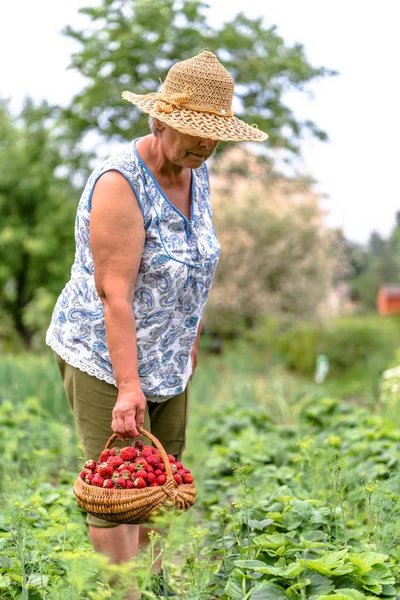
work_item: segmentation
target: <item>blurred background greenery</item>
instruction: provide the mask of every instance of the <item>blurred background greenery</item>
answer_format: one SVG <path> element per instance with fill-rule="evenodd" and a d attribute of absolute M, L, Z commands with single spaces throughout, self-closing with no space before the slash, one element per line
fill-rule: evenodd
<path fill-rule="evenodd" d="M 236 81 L 235 113 L 269 133 L 268 151 L 248 145 L 220 144 L 216 157 L 210 163 L 215 225 L 222 244 L 221 260 L 205 317 L 203 348 L 218 353 L 240 342 L 304 377 L 313 377 L 317 356 L 327 354 L 331 367 L 330 375 L 377 376 L 396 355 L 399 325 L 396 317 L 377 316 L 377 292 L 383 284 L 394 284 L 400 281 L 400 215 L 387 238 L 373 232 L 367 245 L 348 240 L 342 231 L 326 225 L 322 196 L 313 191 L 315 182 L 301 174 L 289 176 L 280 170 L 273 151 L 284 151 L 288 164 L 301 154 L 301 145 L 305 135 L 328 141 L 322 125 L 298 118 L 285 101 L 288 90 L 306 94 L 309 83 L 338 75 L 330 66 L 310 65 L 303 44 L 287 44 L 274 26 L 266 26 L 263 20 L 237 13 L 217 27 L 208 20 L 203 1 L 154 0 L 123 3 L 117 0 L 102 0 L 94 7 L 80 9 L 90 21 L 90 29 L 65 28 L 64 34 L 75 41 L 77 49 L 71 58 L 72 65 L 85 79 L 85 84 L 66 106 L 54 106 L 27 98 L 19 115 L 12 112 L 5 98 L 0 103 L 0 348 L 1 352 L 45 351 L 44 338 L 55 301 L 68 278 L 74 254 L 73 227 L 77 203 L 86 177 L 99 159 L 93 144 L 88 151 L 87 139 L 94 136 L 104 148 L 147 133 L 146 116 L 120 102 L 120 89 L 130 89 L 142 94 L 159 89 L 157 73 L 165 73 L 174 62 L 187 58 L 205 47 L 216 53 Z"/>

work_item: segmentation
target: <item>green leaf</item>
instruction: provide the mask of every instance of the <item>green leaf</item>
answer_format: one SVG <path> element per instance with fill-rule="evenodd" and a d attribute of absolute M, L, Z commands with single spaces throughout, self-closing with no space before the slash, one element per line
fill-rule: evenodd
<path fill-rule="evenodd" d="M 271 519 L 265 519 L 258 521 L 259 520 L 250 519 L 249 521 L 249 525 L 251 529 L 261 530 L 266 529 L 269 525 L 274 523 L 275 522 Z"/>
<path fill-rule="evenodd" d="M 361 579 L 365 588 L 370 590 L 370 588 L 366 586 L 382 585 L 386 584 L 388 585 L 395 583 L 395 578 L 389 568 L 383 565 L 375 564 L 371 570 L 367 574 L 362 575 Z"/>
<path fill-rule="evenodd" d="M 331 579 L 315 571 L 307 571 L 307 570 L 303 572 L 303 576 L 307 577 L 310 581 L 310 583 L 307 592 L 308 590 L 309 595 L 329 594 L 334 588 L 334 585 Z"/>
<path fill-rule="evenodd" d="M 6 568 L 8 569 L 12 569 L 13 563 L 11 559 L 7 557 L 3 556 L 0 556 L 0 567 Z"/>
<path fill-rule="evenodd" d="M 383 585 L 382 588 L 382 595 L 384 595 L 386 597 L 393 597 L 393 596 L 397 597 L 397 593 L 395 588 L 391 585 Z"/>
<path fill-rule="evenodd" d="M 258 560 L 238 560 L 234 562 L 234 566 L 245 569 L 250 569 L 254 570 L 258 568 L 264 568 L 266 565 L 266 563 Z"/>
<path fill-rule="evenodd" d="M 43 587 L 47 585 L 49 577 L 40 573 L 32 573 L 29 577 L 27 583 L 29 588 L 30 587 Z"/>
<path fill-rule="evenodd" d="M 9 575 L 0 575 L 0 588 L 5 588 L 11 585 L 12 581 Z"/>
<path fill-rule="evenodd" d="M 244 593 L 242 588 L 235 582 L 229 579 L 225 587 L 225 591 L 228 596 L 233 600 L 242 600 L 245 594 Z"/>
<path fill-rule="evenodd" d="M 253 592 L 250 596 L 251 600 L 287 600 L 287 597 L 285 591 L 271 583 L 267 582 L 263 582 L 259 587 L 255 588 Z"/>
<path fill-rule="evenodd" d="M 288 543 L 287 537 L 283 534 L 272 534 L 270 535 L 266 534 L 261 535 L 254 538 L 254 542 L 258 545 L 260 545 L 265 548 L 269 548 L 277 550 L 279 547 L 284 546 Z"/>
<path fill-rule="evenodd" d="M 335 576 L 342 575 L 349 573 L 353 570 L 353 565 L 349 563 L 345 564 L 345 558 L 347 551 L 342 549 L 341 551 L 331 552 L 325 554 L 322 558 L 313 560 L 307 560 L 306 563 L 307 568 L 314 570 L 326 576 L 337 575 Z"/>
<path fill-rule="evenodd" d="M 321 596 L 318 600 L 365 600 L 366 596 L 360 592 L 356 590 L 348 589 L 342 589 L 336 594 Z"/>
<path fill-rule="evenodd" d="M 349 560 L 357 567 L 356 571 L 360 576 L 370 571 L 373 566 L 377 564 L 381 564 L 390 558 L 386 555 L 372 552 L 366 552 L 364 553 L 354 553 L 348 555 Z"/>
<path fill-rule="evenodd" d="M 315 511 L 314 507 L 309 504 L 308 502 L 299 500 L 291 500 L 290 504 L 293 508 L 293 512 L 294 512 L 301 516 L 301 517 L 311 519 Z"/>

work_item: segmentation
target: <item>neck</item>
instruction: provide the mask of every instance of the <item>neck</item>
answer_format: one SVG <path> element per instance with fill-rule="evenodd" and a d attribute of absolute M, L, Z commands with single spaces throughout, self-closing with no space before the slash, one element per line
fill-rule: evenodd
<path fill-rule="evenodd" d="M 150 135 L 143 138 L 141 146 L 146 157 L 144 161 L 156 177 L 161 178 L 166 186 L 174 186 L 182 184 L 183 174 L 187 171 L 184 167 L 177 165 L 169 160 L 164 153 L 162 147 L 161 139 L 154 135 Z"/>

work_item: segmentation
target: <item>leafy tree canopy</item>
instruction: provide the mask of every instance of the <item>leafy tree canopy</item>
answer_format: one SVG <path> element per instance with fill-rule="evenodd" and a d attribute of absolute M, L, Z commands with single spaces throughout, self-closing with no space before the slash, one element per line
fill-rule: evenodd
<path fill-rule="evenodd" d="M 27 100 L 21 114 L 16 118 L 12 118 L 5 102 L 0 102 L 0 329 L 0 338 L 14 340 L 16 335 L 29 347 L 34 333 L 48 324 L 55 296 L 61 291 L 72 262 L 74 249 L 73 225 L 76 208 L 76 192 L 72 191 L 67 177 L 58 168 L 61 163 L 60 149 L 52 134 L 52 125 L 54 117 L 54 109 L 44 103 L 36 107 L 31 100 Z"/>

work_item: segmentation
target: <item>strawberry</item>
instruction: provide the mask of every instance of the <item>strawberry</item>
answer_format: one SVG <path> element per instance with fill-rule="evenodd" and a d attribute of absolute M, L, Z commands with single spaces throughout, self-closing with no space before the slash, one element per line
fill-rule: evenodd
<path fill-rule="evenodd" d="M 120 477 L 124 477 L 126 479 L 130 479 L 131 477 L 131 472 L 127 469 L 125 469 L 119 472 Z"/>
<path fill-rule="evenodd" d="M 97 463 L 92 459 L 88 460 L 87 460 L 84 465 L 85 468 L 91 470 L 92 472 L 95 470 Z"/>
<path fill-rule="evenodd" d="M 103 485 L 104 488 L 112 488 L 114 487 L 114 483 L 113 480 L 108 478 L 104 480 Z"/>
<path fill-rule="evenodd" d="M 112 475 L 113 471 L 113 466 L 105 462 L 103 463 L 98 464 L 97 469 L 97 473 L 102 477 L 105 479 L 109 478 Z"/>
<path fill-rule="evenodd" d="M 108 464 L 115 468 L 123 464 L 125 464 L 124 463 L 123 459 L 119 456 L 113 456 L 108 460 Z"/>
<path fill-rule="evenodd" d="M 160 462 L 159 466 L 158 464 L 158 469 L 159 469 L 163 472 L 165 472 L 165 467 L 164 463 Z"/>
<path fill-rule="evenodd" d="M 95 474 L 91 482 L 92 484 L 98 487 L 103 487 L 104 479 L 101 475 L 97 474 Z"/>
<path fill-rule="evenodd" d="M 193 476 L 190 474 L 186 473 L 183 477 L 183 483 L 188 484 L 192 483 L 194 480 Z"/>
<path fill-rule="evenodd" d="M 155 476 L 158 477 L 158 476 L 163 474 L 164 473 L 160 470 L 162 469 L 156 469 L 154 472 Z"/>
<path fill-rule="evenodd" d="M 149 473 L 153 473 L 154 472 L 154 468 L 150 465 L 146 465 L 145 469 L 143 470 L 145 470 Z"/>
<path fill-rule="evenodd" d="M 178 470 L 176 466 L 176 464 L 172 463 L 171 466 L 172 473 L 175 474 L 179 471 Z"/>
<path fill-rule="evenodd" d="M 113 456 L 119 456 L 120 452 L 120 449 L 117 447 L 112 447 L 114 448 L 110 449 L 110 455 Z"/>
<path fill-rule="evenodd" d="M 135 465 L 136 464 L 132 463 L 131 464 L 127 466 L 127 468 L 131 473 L 135 473 L 136 471 Z"/>
<path fill-rule="evenodd" d="M 175 457 L 172 455 L 168 454 L 167 456 L 170 463 L 175 463 Z"/>
<path fill-rule="evenodd" d="M 84 468 L 80 473 L 79 475 L 84 481 L 88 474 L 92 474 L 92 471 L 88 469 Z"/>
<path fill-rule="evenodd" d="M 156 480 L 156 475 L 153 473 L 149 472 L 148 474 L 147 472 L 147 483 L 150 484 L 155 482 Z"/>
<path fill-rule="evenodd" d="M 144 445 L 142 448 L 142 455 L 144 451 L 145 453 L 150 452 L 148 453 L 153 454 L 154 448 L 153 446 L 149 445 Z"/>
<path fill-rule="evenodd" d="M 147 460 L 148 458 L 153 456 L 152 452 L 148 450 L 146 451 L 143 450 L 141 453 L 141 457 L 145 458 Z"/>
<path fill-rule="evenodd" d="M 120 454 L 121 458 L 125 461 L 131 461 L 138 457 L 139 454 L 137 449 L 132 446 L 128 446 L 121 449 Z"/>
<path fill-rule="evenodd" d="M 146 458 L 148 464 L 152 466 L 157 465 L 160 463 L 160 458 L 152 454 L 147 457 Z"/>
<path fill-rule="evenodd" d="M 160 484 L 156 481 L 152 483 L 148 486 L 151 487 L 160 487 Z"/>
<path fill-rule="evenodd" d="M 143 463 L 138 462 L 134 464 L 135 471 L 146 471 L 147 463 L 143 464 Z"/>
<path fill-rule="evenodd" d="M 133 481 L 135 489 L 136 488 L 145 488 L 146 486 L 146 481 L 143 479 L 138 477 Z"/>
<path fill-rule="evenodd" d="M 115 484 L 116 478 L 117 480 L 120 476 L 120 472 L 116 470 L 114 470 L 112 475 L 111 478 Z"/>
<path fill-rule="evenodd" d="M 135 478 L 140 478 L 146 480 L 147 480 L 148 474 L 145 470 L 138 470 L 135 475 L 132 476 Z"/>
<path fill-rule="evenodd" d="M 121 489 L 125 489 L 126 487 L 127 481 L 126 479 L 122 477 L 117 477 L 119 478 L 116 478 L 114 483 L 116 488 Z"/>
<path fill-rule="evenodd" d="M 95 476 L 93 472 L 90 471 L 85 477 L 85 481 L 87 484 L 91 484 L 94 477 Z"/>
<path fill-rule="evenodd" d="M 174 478 L 175 482 L 179 485 L 182 484 L 182 479 L 181 474 L 180 476 L 177 472 L 174 476 Z"/>
<path fill-rule="evenodd" d="M 141 457 L 136 460 L 136 464 L 138 464 L 138 463 L 143 465 L 143 466 L 147 465 L 147 463 L 146 459 Z"/>
<path fill-rule="evenodd" d="M 159 485 L 161 485 L 165 484 L 166 480 L 166 478 L 165 474 L 164 474 L 157 476 L 157 483 L 158 481 Z"/>
<path fill-rule="evenodd" d="M 107 449 L 103 451 L 100 456 L 99 459 L 98 463 L 100 463 L 107 462 L 109 457 L 111 456 L 110 451 L 111 450 Z"/>
<path fill-rule="evenodd" d="M 127 480 L 126 483 L 126 489 L 130 489 L 134 488 L 134 482 L 131 480 Z"/>
<path fill-rule="evenodd" d="M 186 473 L 186 469 L 179 469 L 178 472 L 178 474 L 182 475 L 180 476 L 183 477 Z"/>
<path fill-rule="evenodd" d="M 183 469 L 183 466 L 181 462 L 177 461 L 176 460 L 175 464 L 179 472 L 179 469 Z"/>
<path fill-rule="evenodd" d="M 141 450 L 142 449 L 144 445 L 142 441 L 141 440 L 137 440 L 135 443 L 135 447 L 139 450 Z"/>

